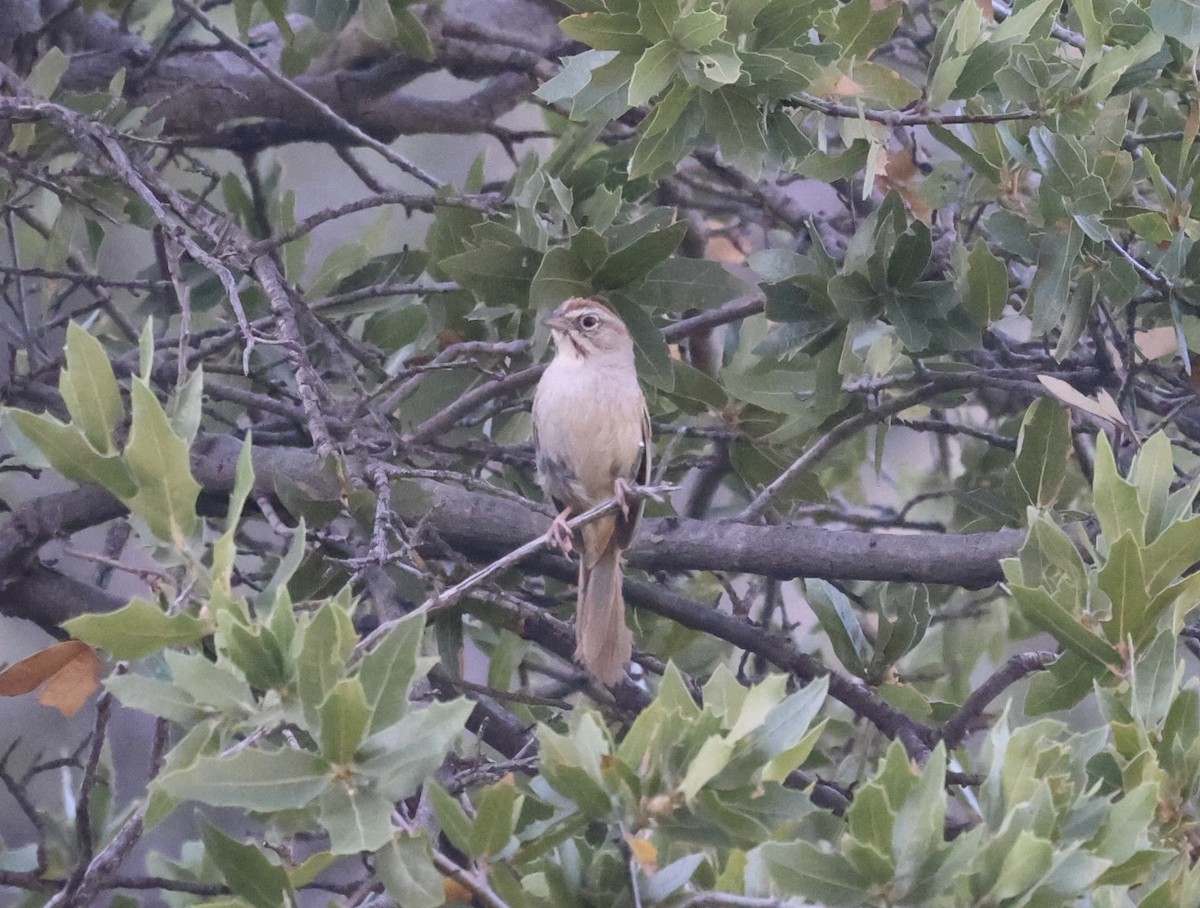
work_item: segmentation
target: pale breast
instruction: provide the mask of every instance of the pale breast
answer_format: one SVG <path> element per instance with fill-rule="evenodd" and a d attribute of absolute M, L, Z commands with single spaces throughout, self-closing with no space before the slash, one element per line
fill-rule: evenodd
<path fill-rule="evenodd" d="M 631 365 L 621 362 L 610 368 L 558 359 L 552 362 L 541 379 L 535 397 L 533 414 L 537 428 L 539 473 L 544 487 L 555 499 L 577 506 L 589 506 L 612 496 L 614 478 L 632 479 L 643 454 L 643 398 Z"/>

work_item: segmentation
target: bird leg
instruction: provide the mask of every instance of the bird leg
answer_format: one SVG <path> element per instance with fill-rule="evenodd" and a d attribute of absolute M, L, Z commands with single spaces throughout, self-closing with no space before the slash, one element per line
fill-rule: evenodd
<path fill-rule="evenodd" d="M 556 515 L 551 525 L 548 535 L 549 543 L 558 548 L 565 554 L 569 554 L 573 548 L 573 532 L 567 523 L 569 517 L 571 513 L 569 506 Z"/>
<path fill-rule="evenodd" d="M 633 488 L 630 482 L 622 477 L 617 477 L 614 481 L 614 495 L 618 500 L 619 506 L 623 516 L 628 519 L 632 510 L 636 507 L 637 500 L 633 493 Z"/>

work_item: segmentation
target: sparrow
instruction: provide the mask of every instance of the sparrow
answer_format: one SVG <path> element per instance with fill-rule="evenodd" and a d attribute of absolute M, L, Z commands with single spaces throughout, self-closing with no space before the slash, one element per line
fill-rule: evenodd
<path fill-rule="evenodd" d="M 621 500 L 621 510 L 586 524 L 577 537 L 581 544 L 576 617 L 576 658 L 594 680 L 610 686 L 620 680 L 632 654 L 632 635 L 625 622 L 621 563 L 622 553 L 633 541 L 643 506 L 631 496 L 631 483 L 647 484 L 650 471 L 650 424 L 645 400 L 637 379 L 632 337 L 619 316 L 592 298 L 571 298 L 561 304 L 547 320 L 557 352 L 538 383 L 533 404 L 534 436 L 539 483 L 559 511 L 551 530 L 552 540 L 567 553 L 573 548 L 572 534 L 565 523 L 571 514 L 577 514 L 615 496 Z"/>

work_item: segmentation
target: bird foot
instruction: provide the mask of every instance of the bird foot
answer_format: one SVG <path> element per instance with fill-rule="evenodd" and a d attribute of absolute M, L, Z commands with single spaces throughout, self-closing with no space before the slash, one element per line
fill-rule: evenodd
<path fill-rule="evenodd" d="M 551 525 L 548 536 L 550 544 L 558 548 L 565 554 L 569 554 L 574 549 L 573 532 L 567 524 L 571 509 L 567 508 L 556 515 Z"/>
<path fill-rule="evenodd" d="M 618 503 L 623 516 L 628 519 L 632 510 L 636 507 L 637 500 L 633 493 L 633 487 L 627 480 L 622 477 L 617 477 L 614 482 L 614 497 L 618 498 Z"/>

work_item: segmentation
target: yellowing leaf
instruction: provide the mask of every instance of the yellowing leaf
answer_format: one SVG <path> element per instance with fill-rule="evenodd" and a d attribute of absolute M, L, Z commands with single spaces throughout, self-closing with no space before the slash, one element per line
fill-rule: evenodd
<path fill-rule="evenodd" d="M 653 874 L 658 870 L 657 859 L 657 849 L 648 839 L 626 833 L 625 840 L 633 856 L 643 871 L 647 874 Z"/>

